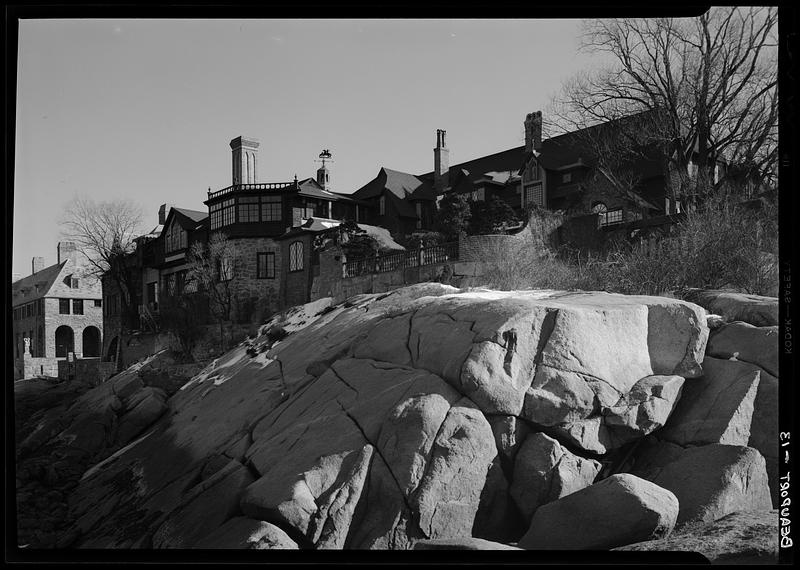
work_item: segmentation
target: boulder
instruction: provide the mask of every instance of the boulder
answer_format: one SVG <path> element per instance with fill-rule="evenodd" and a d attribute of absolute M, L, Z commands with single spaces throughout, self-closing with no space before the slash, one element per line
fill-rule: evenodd
<path fill-rule="evenodd" d="M 710 335 L 706 355 L 722 359 L 734 359 L 757 365 L 773 376 L 778 376 L 778 351 L 779 347 L 777 326 L 767 326 L 757 327 L 744 322 L 737 321 L 724 325 Z"/>
<path fill-rule="evenodd" d="M 672 531 L 678 514 L 678 499 L 668 490 L 631 474 L 618 474 L 538 508 L 535 513 L 528 531 L 519 542 L 520 548 L 544 550 L 578 550 L 607 549 L 632 543 L 664 537 Z"/>
<path fill-rule="evenodd" d="M 689 289 L 682 297 L 686 300 L 701 306 L 710 313 L 722 316 L 728 321 L 742 321 L 758 327 L 778 325 L 778 298 L 746 294 L 722 290 Z"/>
<path fill-rule="evenodd" d="M 435 439 L 427 469 L 410 501 L 411 506 L 419 515 L 419 525 L 424 535 L 430 538 L 446 538 L 471 534 L 488 471 L 497 454 L 491 427 L 481 412 L 469 400 L 463 399 L 451 408 Z"/>
<path fill-rule="evenodd" d="M 620 397 L 616 404 L 603 410 L 604 423 L 609 432 L 609 438 L 614 441 L 613 447 L 615 448 L 653 432 L 664 425 L 678 402 L 685 381 L 684 377 L 672 375 L 656 375 L 645 377 L 637 382 L 628 393 Z"/>
<path fill-rule="evenodd" d="M 580 457 L 570 452 L 556 440 L 542 433 L 536 433 L 529 436 L 522 445 L 514 465 L 513 480 L 510 492 L 525 521 L 529 522 L 535 512 L 540 506 L 554 501 L 591 485 L 601 468 L 601 464 L 597 461 Z"/>
<path fill-rule="evenodd" d="M 684 384 L 682 398 L 660 434 L 660 438 L 682 445 L 698 445 L 712 443 L 719 443 L 735 445 L 747 445 L 749 439 L 755 401 L 760 381 L 760 372 L 752 367 L 735 361 L 722 360 L 707 357 L 704 362 L 704 376 L 700 379 L 694 379 Z"/>
<path fill-rule="evenodd" d="M 437 539 L 426 539 L 415 542 L 413 548 L 415 550 L 521 550 L 523 549 L 506 544 L 473 537 L 458 537 L 460 538 Z"/>
<path fill-rule="evenodd" d="M 122 445 L 127 444 L 155 422 L 169 408 L 165 402 L 166 396 L 163 391 L 157 388 L 145 387 L 140 390 L 129 399 L 127 412 L 120 417 L 119 427 L 117 435 L 117 444 Z"/>
<path fill-rule="evenodd" d="M 764 458 L 754 449 L 744 446 L 713 444 L 683 449 L 673 444 L 662 444 L 651 441 L 639 451 L 632 472 L 674 493 L 680 503 L 680 510 L 676 524 L 680 527 L 697 521 L 711 522 L 733 512 L 755 510 L 770 510 L 772 506 Z"/>
<path fill-rule="evenodd" d="M 778 564 L 778 514 L 776 510 L 770 511 L 752 511 L 731 513 L 711 523 L 690 525 L 666 538 L 633 544 L 613 549 L 619 551 L 683 551 L 698 552 L 704 556 L 713 564 Z"/>
<path fill-rule="evenodd" d="M 298 550 L 298 546 L 282 529 L 270 523 L 243 517 L 234 517 L 229 520 L 193 544 L 191 548 L 208 549 L 283 549 Z"/>
<path fill-rule="evenodd" d="M 188 548 L 238 512 L 239 500 L 243 489 L 253 481 L 253 477 L 245 467 L 236 461 L 231 461 L 226 467 L 216 473 L 212 477 L 189 490 L 181 506 L 170 513 L 154 534 L 152 541 L 154 548 Z"/>

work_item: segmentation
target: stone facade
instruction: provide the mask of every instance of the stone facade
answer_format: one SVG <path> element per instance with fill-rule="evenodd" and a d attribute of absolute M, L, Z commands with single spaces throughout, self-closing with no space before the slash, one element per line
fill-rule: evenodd
<path fill-rule="evenodd" d="M 280 295 L 282 279 L 282 273 L 284 269 L 284 251 L 281 243 L 272 238 L 262 237 L 231 239 L 237 252 L 237 259 L 232 286 L 235 302 L 233 320 L 237 322 L 262 322 L 281 308 L 280 303 Z M 274 277 L 259 278 L 257 274 L 258 266 L 257 259 L 258 253 L 270 253 L 274 255 Z"/>
<path fill-rule="evenodd" d="M 57 371 L 57 359 L 65 359 L 67 352 L 74 352 L 77 357 L 88 356 L 100 356 L 102 345 L 103 321 L 102 296 L 100 282 L 77 258 L 74 252 L 58 264 L 42 269 L 28 277 L 12 284 L 13 354 L 15 361 L 15 378 L 27 378 L 41 374 L 55 376 Z"/>

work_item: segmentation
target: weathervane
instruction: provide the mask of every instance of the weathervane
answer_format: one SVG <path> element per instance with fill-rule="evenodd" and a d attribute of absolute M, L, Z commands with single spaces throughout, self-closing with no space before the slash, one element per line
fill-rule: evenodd
<path fill-rule="evenodd" d="M 334 162 L 332 159 L 332 155 L 329 149 L 323 149 L 323 151 L 318 155 L 321 160 L 317 160 L 314 162 L 321 162 L 323 166 L 324 167 L 326 163 L 326 160 L 330 162 Z"/>

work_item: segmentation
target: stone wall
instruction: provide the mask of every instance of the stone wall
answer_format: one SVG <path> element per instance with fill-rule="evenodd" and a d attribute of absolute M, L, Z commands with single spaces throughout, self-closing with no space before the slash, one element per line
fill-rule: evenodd
<path fill-rule="evenodd" d="M 57 374 L 58 378 L 63 381 L 72 380 L 93 386 L 96 386 L 104 382 L 116 373 L 116 365 L 112 362 L 104 362 L 99 358 L 92 358 L 90 359 L 79 359 L 71 363 L 66 360 L 59 360 Z"/>
<path fill-rule="evenodd" d="M 14 361 L 14 380 L 32 378 L 38 376 L 58 377 L 58 365 L 59 359 L 44 357 L 33 357 L 26 353 Z"/>
<path fill-rule="evenodd" d="M 284 267 L 283 249 L 280 243 L 271 238 L 247 238 L 233 240 L 238 257 L 238 261 L 232 286 L 235 300 L 232 317 L 234 321 L 243 322 L 261 322 L 280 309 L 280 289 Z M 275 278 L 257 278 L 257 253 L 275 253 Z"/>

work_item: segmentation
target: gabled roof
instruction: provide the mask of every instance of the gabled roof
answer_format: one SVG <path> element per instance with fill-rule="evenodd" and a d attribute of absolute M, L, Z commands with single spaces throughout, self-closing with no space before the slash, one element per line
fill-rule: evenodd
<path fill-rule="evenodd" d="M 38 272 L 12 283 L 12 307 L 22 303 L 28 303 L 32 301 L 46 296 L 68 262 L 64 261 L 47 267 Z M 22 295 L 23 291 L 27 292 L 24 297 Z"/>
<path fill-rule="evenodd" d="M 338 220 L 324 218 L 310 217 L 302 224 L 292 227 L 276 239 L 284 239 L 305 233 L 316 233 L 330 229 L 339 226 L 342 222 Z M 389 231 L 384 228 L 361 223 L 357 223 L 357 226 L 375 239 L 379 244 L 382 250 L 405 250 L 405 248 L 397 243 L 392 239 Z"/>
<path fill-rule="evenodd" d="M 482 178 L 489 172 L 498 175 L 502 173 L 517 173 L 523 161 L 524 145 L 454 165 L 449 168 L 449 179 L 451 184 L 455 183 L 459 176 L 466 176 L 473 183 Z M 423 179 L 432 184 L 434 178 L 433 171 L 418 176 Z"/>
<path fill-rule="evenodd" d="M 345 195 L 329 191 L 322 188 L 314 178 L 307 178 L 298 182 L 299 190 L 299 195 L 304 196 L 323 199 L 333 201 L 352 203 L 364 203 L 359 200 L 355 199 L 349 195 Z"/>
<path fill-rule="evenodd" d="M 177 220 L 178 224 L 185 230 L 190 231 L 196 231 L 208 224 L 209 217 L 207 212 L 186 209 L 182 208 L 172 207 L 169 212 L 166 219 L 160 235 L 163 235 L 163 229 L 169 226 L 173 217 Z"/>
<path fill-rule="evenodd" d="M 352 195 L 355 199 L 363 200 L 374 198 L 383 194 L 386 189 L 394 196 L 402 200 L 408 198 L 415 200 L 435 200 L 435 194 L 431 182 L 411 174 L 382 167 L 374 179 L 356 191 Z"/>

